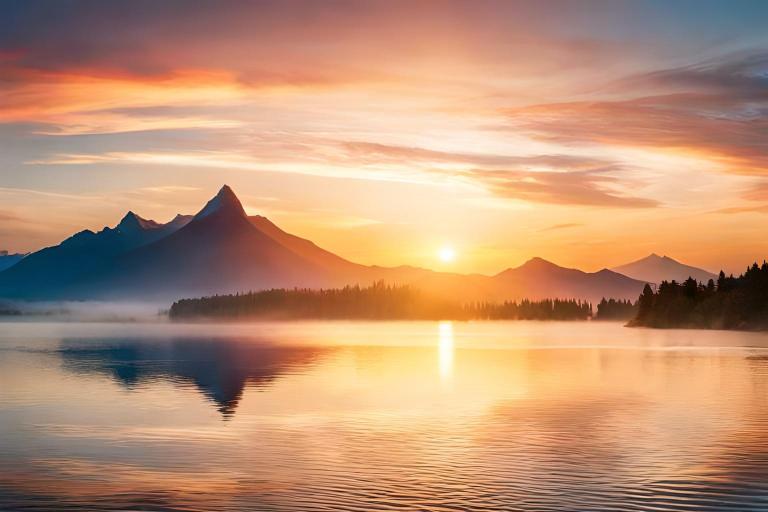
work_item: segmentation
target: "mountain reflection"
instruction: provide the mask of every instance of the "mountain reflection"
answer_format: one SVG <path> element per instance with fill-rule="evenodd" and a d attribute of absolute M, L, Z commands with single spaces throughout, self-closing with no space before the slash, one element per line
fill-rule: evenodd
<path fill-rule="evenodd" d="M 247 384 L 256 389 L 268 387 L 283 375 L 298 371 L 313 363 L 328 348 L 277 345 L 250 339 L 173 339 L 165 341 L 123 338 L 103 340 L 81 339 L 66 339 L 61 342 L 60 353 L 66 370 L 81 374 L 95 373 L 107 375 L 128 388 L 160 380 L 184 384 L 192 384 L 205 396 L 216 405 L 217 410 L 226 418 L 233 416 Z"/>

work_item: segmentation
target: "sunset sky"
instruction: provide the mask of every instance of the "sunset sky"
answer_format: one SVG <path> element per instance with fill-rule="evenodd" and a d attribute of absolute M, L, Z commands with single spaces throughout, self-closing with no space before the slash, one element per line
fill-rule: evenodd
<path fill-rule="evenodd" d="M 127 210 L 165 223 L 177 213 L 194 213 L 226 182 L 237 192 L 249 213 L 265 215 L 282 227 L 355 262 L 386 265 L 411 264 L 443 270 L 494 273 L 535 256 L 592 271 L 659 252 L 711 270 L 741 271 L 750 262 L 768 258 L 768 2 L 659 1 L 655 2 L 394 2 L 176 2 L 0 1 L 0 249 L 26 252 L 57 243 L 78 230 L 116 224 Z M 437 257 L 445 246 L 456 250 L 452 262 Z"/>

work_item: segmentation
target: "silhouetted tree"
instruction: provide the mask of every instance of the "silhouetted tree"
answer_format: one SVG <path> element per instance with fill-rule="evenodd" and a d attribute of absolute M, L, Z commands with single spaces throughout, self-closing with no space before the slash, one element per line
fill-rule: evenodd
<path fill-rule="evenodd" d="M 635 317 L 638 309 L 639 301 L 637 301 L 633 304 L 630 300 L 617 300 L 612 298 L 607 300 L 603 297 L 597 306 L 596 320 L 629 320 Z"/>
<path fill-rule="evenodd" d="M 764 263 L 760 266 L 756 263 L 748 267 L 740 277 L 728 276 L 721 270 L 716 282 L 710 279 L 706 285 L 698 283 L 695 279 L 689 278 L 680 285 L 674 281 L 661 283 L 655 294 L 647 284 L 638 301 L 638 312 L 631 325 L 661 327 L 721 328 L 726 329 L 768 329 L 768 264 Z"/>

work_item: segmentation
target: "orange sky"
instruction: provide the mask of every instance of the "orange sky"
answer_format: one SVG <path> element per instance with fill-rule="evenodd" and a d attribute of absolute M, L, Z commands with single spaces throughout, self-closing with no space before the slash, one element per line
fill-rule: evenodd
<path fill-rule="evenodd" d="M 285 229 L 360 263 L 411 264 L 447 270 L 493 273 L 536 256 L 592 271 L 658 252 L 713 270 L 740 271 L 749 262 L 766 258 L 768 247 L 762 228 L 768 208 L 768 42 L 764 29 L 768 13 L 765 3 L 651 2 L 545 3 L 489 2 L 322 2 L 140 3 L 121 5 L 82 2 L 72 9 L 53 2 L 15 4 L 0 27 L 0 250 L 29 251 L 55 243 L 81 229 L 114 225 L 128 209 L 159 221 L 196 210 L 225 182 L 235 189 L 249 212 L 266 215 Z M 455 262 L 440 262 L 436 253 L 443 245 L 456 248 Z"/>

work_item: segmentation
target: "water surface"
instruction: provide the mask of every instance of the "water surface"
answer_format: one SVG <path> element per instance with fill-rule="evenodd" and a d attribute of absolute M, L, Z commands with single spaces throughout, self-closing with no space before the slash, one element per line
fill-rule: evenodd
<path fill-rule="evenodd" d="M 296 323 L 285 324 L 221 325 L 0 323 L 0 510 L 286 511 L 307 510 L 382 510 L 663 511 L 768 510 L 768 335 L 749 333 L 626 329 L 617 324 L 509 322 L 429 323 Z"/>

